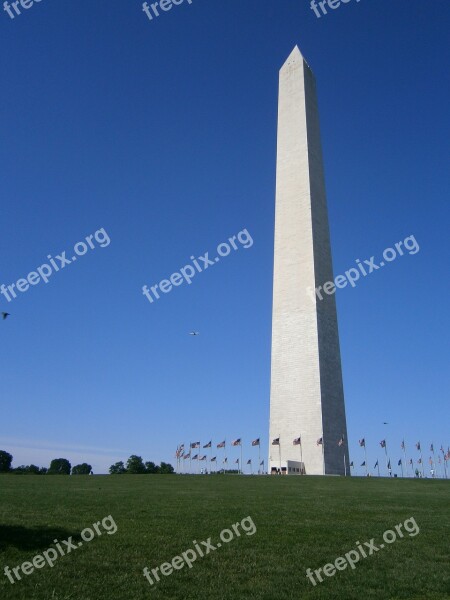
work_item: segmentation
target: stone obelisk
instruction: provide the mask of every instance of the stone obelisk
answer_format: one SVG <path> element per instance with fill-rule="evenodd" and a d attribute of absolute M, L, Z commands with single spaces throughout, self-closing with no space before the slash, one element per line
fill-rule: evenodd
<path fill-rule="evenodd" d="M 321 292 L 322 301 L 313 290 L 333 280 L 333 271 L 320 135 L 318 108 L 314 75 L 296 46 L 279 72 L 279 90 L 274 259 L 269 458 L 269 472 L 298 473 L 298 463 L 303 462 L 306 474 L 350 474 L 345 410 L 335 295 Z M 279 437 L 279 445 L 272 445 Z"/>

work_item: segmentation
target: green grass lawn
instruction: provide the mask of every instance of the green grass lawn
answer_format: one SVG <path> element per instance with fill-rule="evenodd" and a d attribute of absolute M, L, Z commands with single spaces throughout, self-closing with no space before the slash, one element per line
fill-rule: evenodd
<path fill-rule="evenodd" d="M 0 475 L 0 596 L 1 600 L 133 600 L 155 598 L 204 600 L 277 599 L 396 600 L 450 600 L 449 534 L 450 514 L 450 481 L 365 478 L 197 476 L 24 476 Z M 103 534 L 57 560 L 52 569 L 48 565 L 12 584 L 4 574 L 4 566 L 15 567 L 54 546 L 53 540 L 67 540 L 71 535 L 78 545 L 81 531 L 111 514 L 118 528 L 114 535 Z M 359 562 L 354 570 L 347 568 L 313 586 L 306 577 L 306 569 L 322 567 L 372 538 L 380 545 L 383 533 L 413 516 L 421 531 L 414 537 L 405 536 Z M 251 517 L 256 527 L 254 535 L 243 534 L 193 563 L 192 569 L 175 570 L 152 587 L 143 576 L 143 567 L 154 569 L 193 546 L 193 540 L 218 542 L 220 532 L 247 517 Z"/>

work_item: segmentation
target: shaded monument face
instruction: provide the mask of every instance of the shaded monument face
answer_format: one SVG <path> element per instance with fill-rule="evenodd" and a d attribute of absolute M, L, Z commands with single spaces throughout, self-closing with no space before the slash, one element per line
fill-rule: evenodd
<path fill-rule="evenodd" d="M 273 299 L 269 471 L 274 468 L 296 473 L 304 467 L 306 474 L 344 474 L 346 467 L 349 474 L 347 436 L 335 295 L 322 294 L 322 300 L 314 293 L 314 289 L 333 279 L 333 273 L 316 92 L 313 74 L 296 46 L 280 71 L 279 93 Z M 279 437 L 279 444 L 271 445 Z"/>

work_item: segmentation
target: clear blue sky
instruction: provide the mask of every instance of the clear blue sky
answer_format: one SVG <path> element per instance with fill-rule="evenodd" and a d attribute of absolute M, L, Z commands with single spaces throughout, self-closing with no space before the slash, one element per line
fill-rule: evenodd
<path fill-rule="evenodd" d="M 43 0 L 13 20 L 1 10 L 1 157 L 0 284 L 12 284 L 64 250 L 70 258 L 74 244 L 103 227 L 112 241 L 108 247 L 93 250 L 9 303 L 0 295 L 0 310 L 12 313 L 0 326 L 0 447 L 13 453 L 15 465 L 33 462 L 46 467 L 54 456 L 92 463 L 95 473 L 106 472 L 111 463 L 137 453 L 147 460 L 174 462 L 174 449 L 181 442 L 244 438 L 244 459 L 258 456 L 249 446 L 251 439 L 262 437 L 262 455 L 267 459 L 278 69 L 297 43 L 317 77 L 335 275 L 342 272 L 410 235 L 416 236 L 421 252 L 402 257 L 337 295 L 351 459 L 360 464 L 363 454 L 356 441 L 365 435 L 371 464 L 384 457 L 378 442 L 387 436 L 391 457 L 397 462 L 403 435 L 410 447 L 420 439 L 427 459 L 429 443 L 449 445 L 448 284 L 449 260 L 449 69 L 448 36 L 450 8 L 447 0 L 395 2 L 391 0 L 352 0 L 318 20 L 305 0 L 251 0 L 228 2 L 192 0 L 149 22 L 138 0 Z M 142 295 L 142 285 L 154 285 L 205 252 L 215 255 L 216 246 L 247 227 L 254 246 L 235 252 L 152 304 Z"/>

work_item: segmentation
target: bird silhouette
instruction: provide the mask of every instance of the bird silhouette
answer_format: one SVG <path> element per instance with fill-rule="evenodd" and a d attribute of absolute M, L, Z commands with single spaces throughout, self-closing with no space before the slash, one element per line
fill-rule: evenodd
<path fill-rule="evenodd" d="M 5 312 L 1 312 L 2 318 L 4 321 L 9 315 L 10 317 L 10 313 Z"/>

